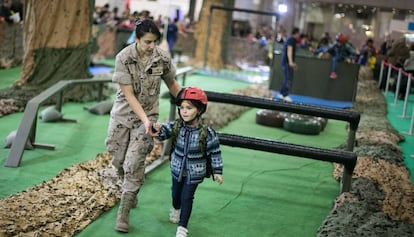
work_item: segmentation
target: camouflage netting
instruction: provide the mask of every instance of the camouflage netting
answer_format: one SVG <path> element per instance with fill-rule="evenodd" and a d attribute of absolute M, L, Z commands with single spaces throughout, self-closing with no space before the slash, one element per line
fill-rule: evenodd
<path fill-rule="evenodd" d="M 47 88 L 55 82 L 64 79 L 88 78 L 88 62 L 90 50 L 88 46 L 90 43 L 91 25 L 86 23 L 91 22 L 91 16 L 90 12 L 93 8 L 93 1 L 83 1 L 79 0 L 71 1 L 53 1 L 53 4 L 48 0 L 27 0 L 25 3 L 25 18 L 30 20 L 25 22 L 23 26 L 24 38 L 23 45 L 25 49 L 24 54 L 22 68 L 22 75 L 19 81 L 15 82 L 15 86 L 22 86 Z M 76 16 L 72 20 L 68 20 L 68 16 Z"/>
<path fill-rule="evenodd" d="M 119 197 L 118 190 L 112 186 L 101 180 L 99 169 L 108 165 L 110 158 L 105 154 L 99 154 L 96 159 L 73 166 L 63 170 L 55 177 L 23 192 L 8 197 L 0 201 L 2 207 L 0 211 L 1 218 L 0 223 L 1 229 L 0 236 L 71 236 L 88 225 L 91 221 L 95 219 L 102 213 L 114 205 Z"/>
<path fill-rule="evenodd" d="M 4 21 L 0 21 L 0 68 L 10 68 L 18 66 L 22 64 L 23 47 L 22 24 L 9 24 Z"/>
<path fill-rule="evenodd" d="M 375 81 L 361 76 L 358 85 L 358 92 L 354 108 L 361 113 L 361 119 L 356 136 L 356 146 L 354 150 L 358 156 L 357 165 L 353 174 L 351 191 L 340 195 L 337 199 L 331 212 L 320 227 L 317 236 L 327 236 L 331 237 L 342 236 L 351 237 L 370 236 L 374 237 L 389 236 L 414 236 L 414 188 L 411 182 L 409 172 L 405 166 L 402 152 L 398 144 L 404 139 L 391 125 L 386 118 L 387 106 L 385 99 L 379 90 Z M 343 168 L 341 165 L 335 164 L 334 179 L 340 180 Z"/>
<path fill-rule="evenodd" d="M 0 237 L 9 236 L 23 236 L 27 237 L 42 236 L 71 236 L 80 231 L 101 214 L 115 205 L 120 196 L 120 182 L 116 176 L 116 172 L 109 164 L 111 159 L 107 153 L 101 153 L 93 160 L 74 165 L 60 172 L 55 178 L 46 181 L 34 187 L 0 200 Z M 211 125 L 217 129 L 222 127 L 232 120 L 238 117 L 249 108 L 241 106 L 228 105 L 220 103 L 210 103 L 205 118 Z M 235 91 L 236 94 L 263 97 L 270 97 L 271 95 L 265 86 L 258 86 L 254 85 L 246 89 Z M 160 157 L 162 149 L 162 143 L 156 142 L 153 150 L 146 159 L 147 166 Z M 223 110 L 229 111 L 223 117 Z"/>
<path fill-rule="evenodd" d="M 16 101 L 17 100 L 9 99 L 0 99 L 0 117 L 17 112 L 20 112 L 24 110 L 23 104 L 22 107 L 21 105 L 20 107 Z"/>
<path fill-rule="evenodd" d="M 19 45 L 21 50 L 12 50 L 13 54 L 17 54 L 22 56 L 21 65 L 21 75 L 19 79 L 13 83 L 12 88 L 0 89 L 0 100 L 5 99 L 13 99 L 20 104 L 26 104 L 29 99 L 32 98 L 53 85 L 62 80 L 76 80 L 87 79 L 92 77 L 89 70 L 91 47 L 91 24 L 87 24 L 92 21 L 93 0 L 56 1 L 44 0 L 26 0 L 24 4 L 25 19 L 31 19 L 25 22 L 20 29 L 23 34 L 23 39 Z M 77 85 L 67 89 L 64 95 L 65 99 L 75 101 L 86 101 L 97 98 L 98 94 L 97 85 Z M 1 52 L 9 52 L 0 49 L 0 61 L 5 61 Z M 9 44 L 18 40 L 8 39 Z M 74 16 L 70 21 L 68 16 Z M 10 58 L 7 54 L 3 56 Z M 0 37 L 0 41 L 4 38 Z"/>

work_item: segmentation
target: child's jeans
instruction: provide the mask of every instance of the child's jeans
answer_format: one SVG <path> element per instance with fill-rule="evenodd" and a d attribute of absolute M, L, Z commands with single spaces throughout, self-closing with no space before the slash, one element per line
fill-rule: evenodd
<path fill-rule="evenodd" d="M 332 65 L 331 72 L 336 72 L 337 64 L 339 62 L 341 62 L 345 60 L 346 59 L 342 56 L 334 56 L 332 59 Z"/>
<path fill-rule="evenodd" d="M 331 72 L 336 72 L 336 65 L 338 65 L 338 62 L 342 62 L 345 61 L 345 57 L 340 55 L 338 56 L 336 56 L 332 57 L 332 67 Z"/>
<path fill-rule="evenodd" d="M 180 183 L 176 179 L 172 178 L 172 203 L 174 208 L 177 209 L 181 209 L 180 217 L 179 226 L 187 227 L 192 210 L 193 201 L 195 192 L 197 188 L 198 184 L 188 184 L 186 179 L 184 177 Z"/>

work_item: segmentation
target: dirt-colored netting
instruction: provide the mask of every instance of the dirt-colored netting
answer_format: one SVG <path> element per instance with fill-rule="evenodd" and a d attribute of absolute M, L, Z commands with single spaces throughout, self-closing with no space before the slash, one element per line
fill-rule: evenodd
<path fill-rule="evenodd" d="M 404 139 L 391 125 L 386 118 L 387 105 L 384 97 L 377 87 L 377 83 L 373 79 L 362 77 L 361 73 L 358 85 L 358 93 L 354 107 L 361 113 L 361 119 L 356 136 L 356 146 L 354 150 L 358 156 L 357 165 L 353 174 L 351 192 L 341 194 L 337 199 L 331 212 L 320 227 L 317 235 L 330 237 L 341 236 L 353 237 L 366 236 L 378 237 L 383 236 L 414 236 L 414 188 L 411 182 L 409 172 L 404 163 L 402 152 L 398 144 Z M 341 180 L 343 166 L 335 163 L 334 179 Z"/>
<path fill-rule="evenodd" d="M 71 236 L 85 227 L 94 219 L 114 205 L 119 197 L 119 192 L 117 188 L 104 180 L 100 173 L 104 168 L 108 166 L 110 159 L 107 154 L 98 154 L 96 159 L 78 164 L 63 170 L 57 176 L 23 192 L 8 197 L 0 200 L 0 216 L 2 217 L 0 221 L 0 236 Z"/>
<path fill-rule="evenodd" d="M 13 113 L 22 111 L 23 109 L 23 108 L 18 106 L 15 100 L 11 99 L 0 99 L 0 117 L 5 116 L 5 115 Z"/>
<path fill-rule="evenodd" d="M 91 34 L 91 15 L 90 13 L 93 9 L 93 1 L 77 0 L 72 1 L 28 0 L 24 3 L 25 21 L 23 26 L 24 38 L 23 42 L 24 52 L 21 78 L 13 84 L 16 86 L 30 86 L 30 89 L 39 87 L 46 88 L 63 79 L 88 78 L 87 71 L 90 49 L 89 47 Z"/>

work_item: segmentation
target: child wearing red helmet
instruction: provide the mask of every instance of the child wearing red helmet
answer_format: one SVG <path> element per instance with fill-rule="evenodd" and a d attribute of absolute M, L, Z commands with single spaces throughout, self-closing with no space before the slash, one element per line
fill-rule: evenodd
<path fill-rule="evenodd" d="M 337 76 L 336 71 L 337 63 L 343 61 L 351 62 L 352 58 L 356 56 L 356 52 L 355 50 L 349 42 L 348 44 L 348 40 L 346 35 L 342 33 L 339 33 L 336 37 L 336 41 L 331 47 L 327 49 L 327 51 L 332 57 L 332 65 L 331 72 L 329 77 L 334 80 Z"/>
<path fill-rule="evenodd" d="M 219 139 L 214 129 L 202 122 L 201 116 L 206 111 L 208 101 L 205 92 L 199 88 L 195 87 L 188 87 L 183 89 L 177 96 L 176 101 L 178 107 L 179 119 L 163 124 L 154 124 L 155 128 L 158 132 L 157 140 L 164 140 L 171 138 L 173 144 L 171 150 L 170 164 L 172 179 L 172 207 L 170 210 L 170 222 L 178 224 L 176 237 L 186 237 L 188 233 L 187 227 L 192 210 L 194 195 L 199 183 L 203 182 L 204 178 L 213 175 L 213 179 L 222 185 L 223 180 L 223 165 L 219 143 Z"/>

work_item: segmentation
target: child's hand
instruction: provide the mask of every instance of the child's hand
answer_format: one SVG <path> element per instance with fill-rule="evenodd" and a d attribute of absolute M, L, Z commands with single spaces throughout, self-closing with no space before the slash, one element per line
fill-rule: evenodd
<path fill-rule="evenodd" d="M 153 136 L 158 136 L 161 128 L 161 124 L 157 123 L 153 123 L 151 124 L 150 133 L 149 131 L 148 135 Z"/>
<path fill-rule="evenodd" d="M 158 133 L 161 129 L 162 125 L 161 123 L 153 123 L 153 127 Z"/>
<path fill-rule="evenodd" d="M 223 182 L 223 176 L 220 174 L 214 174 L 214 180 L 218 182 L 220 186 Z"/>
<path fill-rule="evenodd" d="M 309 46 L 309 51 L 313 54 L 314 54 L 316 50 L 314 48 L 310 47 Z"/>

